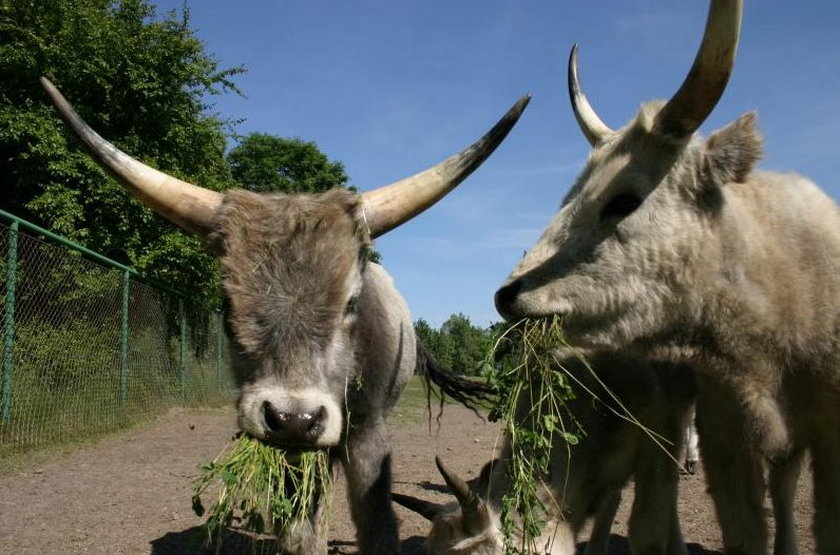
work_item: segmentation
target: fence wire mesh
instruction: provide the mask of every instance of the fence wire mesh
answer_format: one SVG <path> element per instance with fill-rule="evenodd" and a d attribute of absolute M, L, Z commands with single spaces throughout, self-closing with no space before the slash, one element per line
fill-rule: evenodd
<path fill-rule="evenodd" d="M 2 364 L 0 368 L 0 455 L 50 444 L 68 442 L 114 430 L 177 405 L 215 405 L 231 401 L 232 385 L 227 371 L 228 349 L 219 312 L 192 308 L 188 299 L 136 280 L 127 269 L 90 260 L 80 252 L 38 236 L 18 224 L 0 221 L 0 325 L 2 329 Z"/>

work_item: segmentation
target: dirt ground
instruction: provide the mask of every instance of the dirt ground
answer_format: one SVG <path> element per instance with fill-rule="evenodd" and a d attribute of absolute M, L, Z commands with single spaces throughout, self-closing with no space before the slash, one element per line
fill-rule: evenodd
<path fill-rule="evenodd" d="M 55 453 L 42 463 L 26 465 L 0 478 L 0 554 L 176 554 L 205 553 L 202 520 L 193 514 L 190 503 L 192 479 L 197 475 L 197 465 L 216 456 L 235 430 L 233 411 L 220 410 L 175 410 L 147 425 L 69 452 Z M 395 481 L 394 490 L 442 502 L 448 501 L 433 463 L 434 454 L 440 454 L 452 469 L 469 479 L 493 453 L 499 439 L 496 427 L 479 419 L 461 406 L 446 407 L 439 432 L 430 434 L 427 422 L 421 419 L 391 421 Z M 718 554 L 722 548 L 710 499 L 706 493 L 702 472 L 681 479 L 680 516 L 685 538 L 692 554 Z M 330 531 L 330 554 L 355 554 L 354 532 L 347 513 L 342 484 L 337 485 Z M 810 475 L 803 475 L 797 500 L 797 522 L 801 554 L 813 553 Z M 429 526 L 422 518 L 398 506 L 404 554 L 422 553 L 422 540 Z M 610 553 L 629 553 L 626 537 L 626 523 L 633 492 L 627 491 L 615 522 Z M 234 541 L 225 552 L 246 551 Z"/>

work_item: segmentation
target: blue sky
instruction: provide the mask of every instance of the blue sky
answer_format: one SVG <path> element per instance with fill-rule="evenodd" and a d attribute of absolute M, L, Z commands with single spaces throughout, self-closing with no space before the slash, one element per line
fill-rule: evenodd
<path fill-rule="evenodd" d="M 434 208 L 376 241 L 385 263 L 415 315 L 438 327 L 453 312 L 463 312 L 482 327 L 500 319 L 493 305 L 494 291 L 551 218 L 585 160 L 589 147 L 573 119 L 566 93 L 566 59 L 574 41 L 580 44 L 581 83 L 603 121 L 615 128 L 625 124 L 644 100 L 669 97 L 682 81 L 694 57 L 705 22 L 707 2 L 648 1 L 596 2 L 545 0 L 287 1 L 265 0 L 189 0 L 192 26 L 223 68 L 243 64 L 249 72 L 236 80 L 246 96 L 214 96 L 215 111 L 226 117 L 245 118 L 237 132 L 257 131 L 315 141 L 330 158 L 343 161 L 353 185 L 365 191 L 418 171 L 463 148 L 484 133 L 521 94 L 532 93 L 532 103 L 506 141 L 479 170 Z M 796 171 L 809 176 L 838 199 L 840 187 L 840 1 L 747 0 L 736 68 L 724 97 L 700 131 L 706 134 L 750 110 L 756 110 L 766 139 L 764 169 Z M 183 8 L 183 0 L 157 0 L 160 12 Z"/>

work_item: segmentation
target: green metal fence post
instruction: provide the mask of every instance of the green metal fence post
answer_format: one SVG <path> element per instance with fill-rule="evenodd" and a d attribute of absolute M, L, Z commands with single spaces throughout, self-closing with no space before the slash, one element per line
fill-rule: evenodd
<path fill-rule="evenodd" d="M 220 392 L 222 389 L 222 351 L 223 345 L 222 338 L 224 321 L 223 323 L 224 313 L 220 311 L 217 314 L 217 325 L 216 329 L 217 345 L 217 387 Z"/>
<path fill-rule="evenodd" d="M 121 343 L 121 361 L 120 368 L 119 399 L 120 405 L 124 406 L 126 402 L 127 374 L 128 369 L 129 343 L 128 335 L 129 327 L 129 304 L 130 274 L 127 268 L 123 273 L 122 304 Z"/>
<path fill-rule="evenodd" d="M 186 321 L 184 311 L 183 300 L 179 299 L 180 336 L 179 343 L 179 380 L 182 400 L 186 400 L 185 368 L 186 327 Z"/>
<path fill-rule="evenodd" d="M 19 226 L 18 221 L 12 221 L 9 230 L 6 287 L 3 356 L 2 379 L 0 383 L 0 401 L 3 425 L 8 424 L 10 418 L 11 388 L 11 375 L 13 371 L 13 354 L 15 323 L 14 315 L 15 301 L 15 288 L 17 265 L 18 232 Z"/>

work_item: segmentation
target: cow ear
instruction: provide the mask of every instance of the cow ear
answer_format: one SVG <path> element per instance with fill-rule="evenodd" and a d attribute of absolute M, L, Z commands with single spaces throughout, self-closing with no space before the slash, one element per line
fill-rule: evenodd
<path fill-rule="evenodd" d="M 755 112 L 750 112 L 740 117 L 736 121 L 711 135 L 706 142 L 706 166 L 711 174 L 712 181 L 720 185 L 730 182 L 743 183 L 763 155 L 763 139 L 757 128 L 757 118 Z"/>

